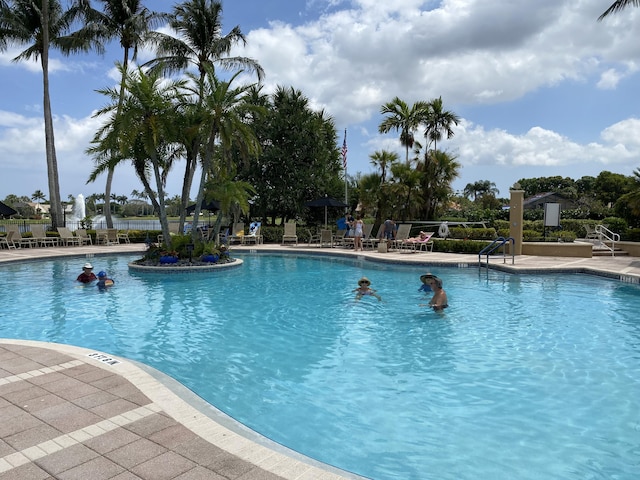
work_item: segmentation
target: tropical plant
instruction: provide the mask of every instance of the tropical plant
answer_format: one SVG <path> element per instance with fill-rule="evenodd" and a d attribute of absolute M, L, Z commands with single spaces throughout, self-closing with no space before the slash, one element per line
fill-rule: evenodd
<path fill-rule="evenodd" d="M 187 70 L 191 64 L 197 68 L 199 77 L 196 84 L 204 88 L 208 69 L 214 73 L 216 64 L 227 70 L 232 71 L 240 69 L 256 73 L 259 80 L 265 75 L 259 64 L 251 58 L 230 55 L 233 46 L 247 44 L 239 26 L 235 27 L 224 36 L 222 28 L 222 2 L 207 0 L 190 0 L 174 6 L 169 25 L 178 34 L 174 36 L 155 31 L 151 36 L 156 48 L 156 58 L 146 64 L 155 69 L 160 69 L 165 72 L 179 72 Z M 182 191 L 182 209 L 180 217 L 180 229 L 183 226 L 194 174 L 196 169 L 197 159 L 201 152 L 201 146 L 207 137 L 207 133 L 195 128 L 184 128 L 183 133 L 183 142 L 187 151 Z M 201 90 L 195 92 L 197 100 L 196 108 L 191 112 L 197 117 L 206 93 Z M 198 123 L 196 118 L 189 124 Z"/>
<path fill-rule="evenodd" d="M 149 11 L 140 0 L 97 0 L 104 6 L 102 11 L 90 8 L 85 9 L 87 21 L 85 26 L 77 34 L 93 45 L 98 51 L 102 51 L 104 43 L 116 38 L 123 50 L 122 64 L 126 72 L 129 64 L 130 56 L 132 61 L 136 60 L 139 47 L 145 44 L 147 33 L 167 16 L 167 15 Z M 105 218 L 108 229 L 113 227 L 110 202 L 112 198 L 111 189 L 115 166 L 118 162 L 117 155 L 114 151 L 113 165 L 107 169 L 107 177 L 105 185 Z M 122 74 L 120 82 L 119 104 L 116 115 L 120 113 L 124 99 L 125 78 Z"/>
<path fill-rule="evenodd" d="M 370 162 L 374 167 L 378 167 L 380 170 L 380 184 L 384 184 L 386 180 L 387 169 L 391 167 L 398 161 L 398 156 L 395 152 L 391 152 L 384 150 L 380 151 L 377 151 L 370 155 Z"/>
<path fill-rule="evenodd" d="M 640 7 L 640 0 L 616 0 L 609 8 L 598 17 L 598 21 L 601 21 L 608 16 L 612 14 L 620 12 L 626 8 L 631 6 Z"/>
<path fill-rule="evenodd" d="M 106 169 L 114 166 L 113 152 L 117 152 L 117 161 L 132 160 L 136 173 L 144 185 L 146 193 L 159 214 L 163 237 L 170 243 L 171 239 L 166 211 L 164 183 L 171 159 L 178 147 L 175 141 L 178 136 L 176 129 L 181 111 L 180 107 L 184 102 L 182 92 L 186 85 L 185 81 L 168 81 L 160 76 L 160 72 L 145 72 L 140 68 L 129 73 L 124 66 L 119 65 L 120 74 L 124 76 L 126 94 L 119 114 L 120 92 L 113 88 L 98 91 L 110 99 L 112 103 L 96 112 L 95 116 L 109 115 L 109 119 L 97 132 L 87 152 L 95 156 L 97 165 L 91 175 L 90 180 Z M 152 189 L 149 176 L 153 175 L 156 191 Z"/>
<path fill-rule="evenodd" d="M 214 173 L 213 164 L 216 151 L 226 152 L 233 146 L 237 146 L 240 150 L 250 156 L 259 154 L 260 146 L 253 130 L 244 120 L 246 115 L 260 111 L 260 108 L 243 100 L 252 85 L 242 85 L 238 87 L 231 86 L 241 72 L 234 74 L 229 81 L 222 81 L 217 78 L 211 66 L 205 66 L 205 74 L 204 79 L 190 75 L 193 84 L 189 89 L 190 93 L 202 92 L 196 101 L 202 102 L 201 125 L 204 140 L 200 183 L 199 183 L 193 222 L 197 226 L 206 183 L 209 176 Z M 197 233 L 194 229 L 192 235 L 195 241 Z"/>
<path fill-rule="evenodd" d="M 454 135 L 453 126 L 458 124 L 460 120 L 456 114 L 450 111 L 444 110 L 442 98 L 439 97 L 430 101 L 428 109 L 423 110 L 424 114 L 421 120 L 426 126 L 424 134 L 428 141 L 427 149 L 432 141 L 434 145 L 434 150 L 437 150 L 437 142 L 443 138 L 444 134 L 448 140 Z"/>
<path fill-rule="evenodd" d="M 72 26 L 82 13 L 81 2 L 75 2 L 65 11 L 58 0 L 47 0 L 39 2 L 28 0 L 0 1 L 0 50 L 4 52 L 9 44 L 30 45 L 12 60 L 15 61 L 40 60 L 43 77 L 43 109 L 45 129 L 45 139 L 51 221 L 54 226 L 63 226 L 64 222 L 58 172 L 49 84 L 49 48 L 58 48 L 64 55 L 89 50 L 89 44 L 82 39 L 69 35 Z"/>
<path fill-rule="evenodd" d="M 397 96 L 392 101 L 385 104 L 381 107 L 381 114 L 386 116 L 379 126 L 379 133 L 387 133 L 393 130 L 400 132 L 400 143 L 405 147 L 406 153 L 406 163 L 409 164 L 409 149 L 413 147 L 414 141 L 414 133 L 422 122 L 429 109 L 429 103 L 421 101 L 414 103 L 411 107 Z"/>

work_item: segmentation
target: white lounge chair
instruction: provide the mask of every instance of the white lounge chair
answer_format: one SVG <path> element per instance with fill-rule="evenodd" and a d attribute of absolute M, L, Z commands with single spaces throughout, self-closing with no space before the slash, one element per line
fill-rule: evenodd
<path fill-rule="evenodd" d="M 72 232 L 68 228 L 64 227 L 58 227 L 58 232 L 60 236 L 60 240 L 61 244 L 65 246 L 74 245 L 79 246 L 81 245 L 79 237 L 74 236 Z"/>
<path fill-rule="evenodd" d="M 34 240 L 37 246 L 45 247 L 48 246 L 58 246 L 58 239 L 55 237 L 46 237 L 46 230 L 44 224 L 32 224 L 30 227 Z"/>
<path fill-rule="evenodd" d="M 282 238 L 282 243 L 283 245 L 289 242 L 294 242 L 298 246 L 297 226 L 295 222 L 289 222 L 284 225 L 284 234 Z"/>

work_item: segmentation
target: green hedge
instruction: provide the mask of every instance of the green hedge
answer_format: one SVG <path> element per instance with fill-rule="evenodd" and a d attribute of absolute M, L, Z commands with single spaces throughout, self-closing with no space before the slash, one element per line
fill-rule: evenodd
<path fill-rule="evenodd" d="M 456 239 L 479 240 L 492 240 L 497 238 L 497 233 L 495 228 L 476 228 L 454 227 L 449 227 L 450 237 Z"/>

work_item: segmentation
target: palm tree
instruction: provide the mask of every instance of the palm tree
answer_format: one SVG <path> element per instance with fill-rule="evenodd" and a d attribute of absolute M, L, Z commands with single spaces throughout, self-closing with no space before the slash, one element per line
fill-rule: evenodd
<path fill-rule="evenodd" d="M 605 12 L 598 17 L 598 21 L 602 21 L 603 19 L 611 14 L 617 13 L 630 6 L 640 7 L 640 0 L 616 0 Z"/>
<path fill-rule="evenodd" d="M 43 74 L 43 109 L 45 129 L 45 139 L 51 219 L 54 226 L 64 226 L 64 221 L 59 184 L 59 180 L 51 106 L 48 69 L 49 63 L 49 51 L 51 47 L 57 48 L 65 55 L 88 50 L 89 45 L 81 39 L 68 35 L 74 21 L 79 18 L 82 11 L 78 2 L 74 2 L 71 8 L 64 10 L 58 0 L 52 0 L 37 2 L 30 0 L 14 0 L 12 1 L 0 1 L 0 50 L 5 50 L 9 43 L 29 46 L 16 57 L 12 61 L 21 61 L 35 59 L 40 61 Z"/>
<path fill-rule="evenodd" d="M 381 151 L 377 151 L 370 155 L 370 163 L 375 167 L 379 167 L 381 172 L 380 177 L 380 184 L 384 184 L 386 180 L 386 176 L 387 168 L 390 167 L 398 161 L 398 156 L 395 152 L 391 152 L 385 150 Z"/>
<path fill-rule="evenodd" d="M 31 199 L 37 202 L 38 204 L 38 213 L 42 213 L 41 202 L 45 200 L 46 198 L 45 194 L 40 190 L 37 190 L 32 194 Z"/>
<path fill-rule="evenodd" d="M 424 161 L 419 162 L 416 169 L 422 171 L 422 184 L 423 206 L 424 211 L 422 216 L 427 219 L 435 218 L 438 207 L 446 202 L 452 192 L 451 184 L 459 175 L 459 171 L 461 167 L 460 163 L 456 161 L 456 157 L 452 156 L 446 152 L 435 150 L 425 152 Z"/>
<path fill-rule="evenodd" d="M 98 91 L 111 99 L 112 103 L 97 112 L 95 116 L 110 115 L 108 122 L 99 129 L 92 142 L 93 146 L 87 152 L 96 156 L 98 165 L 91 175 L 90 179 L 113 165 L 112 152 L 118 151 L 118 162 L 130 158 L 133 162 L 135 171 L 142 182 L 149 197 L 159 214 L 163 237 L 170 242 L 170 237 L 166 212 L 164 184 L 170 160 L 176 148 L 175 140 L 179 137 L 176 128 L 180 112 L 179 105 L 183 103 L 182 92 L 185 87 L 186 81 L 173 82 L 162 79 L 159 72 L 145 72 L 141 69 L 129 72 L 120 64 L 119 69 L 125 80 L 125 97 L 119 115 L 120 93 L 114 88 Z M 151 187 L 149 176 L 152 175 L 157 189 L 157 195 Z"/>
<path fill-rule="evenodd" d="M 409 149 L 413 147 L 414 141 L 414 134 L 428 110 L 429 106 L 427 102 L 420 101 L 413 104 L 411 108 L 402 100 L 396 96 L 392 101 L 385 104 L 381 107 L 381 114 L 388 116 L 383 120 L 379 126 L 379 132 L 384 134 L 390 132 L 391 130 L 400 131 L 400 141 L 406 150 L 406 163 L 409 164 Z"/>
<path fill-rule="evenodd" d="M 463 192 L 467 198 L 473 196 L 474 201 L 480 196 L 487 194 L 498 194 L 499 192 L 494 182 L 487 180 L 482 180 L 467 184 L 464 189 Z"/>
<path fill-rule="evenodd" d="M 202 133 L 205 140 L 201 165 L 201 175 L 194 213 L 194 225 L 197 225 L 208 176 L 212 173 L 214 156 L 218 150 L 221 154 L 223 159 L 227 151 L 234 145 L 247 155 L 257 155 L 261 149 L 254 131 L 244 120 L 247 114 L 262 112 L 262 108 L 249 103 L 244 100 L 254 85 L 244 85 L 232 88 L 233 83 L 241 72 L 234 74 L 229 81 L 222 81 L 217 78 L 212 66 L 205 66 L 204 82 L 192 75 L 191 79 L 195 84 L 190 90 L 192 94 L 201 92 L 202 96 L 197 97 L 196 102 L 202 102 Z M 192 234 L 195 243 L 197 232 L 193 228 Z"/>
<path fill-rule="evenodd" d="M 437 150 L 437 141 L 441 140 L 445 133 L 447 139 L 451 138 L 454 134 L 452 126 L 457 125 L 460 120 L 458 116 L 454 113 L 449 111 L 443 110 L 443 105 L 442 98 L 440 97 L 431 101 L 425 115 L 421 121 L 427 126 L 423 135 L 427 138 L 429 145 L 432 141 L 434 144 L 434 150 Z"/>
<path fill-rule="evenodd" d="M 130 56 L 132 61 L 136 60 L 139 46 L 144 45 L 149 31 L 166 18 L 166 14 L 152 12 L 143 5 L 141 0 L 99 0 L 103 7 L 103 11 L 92 9 L 87 9 L 87 23 L 78 35 L 93 43 L 98 50 L 102 51 L 104 43 L 114 39 L 118 40 L 123 50 L 123 56 L 122 65 L 127 69 L 129 64 Z M 114 152 L 114 165 L 108 168 L 105 189 L 105 218 L 108 229 L 113 227 L 110 202 L 113 198 L 111 191 L 115 164 L 119 163 Z M 124 76 L 122 76 L 120 82 L 119 106 L 116 115 L 120 114 L 124 97 Z"/>
<path fill-rule="evenodd" d="M 199 76 L 199 85 L 204 85 L 207 67 L 213 69 L 216 64 L 224 69 L 233 71 L 239 68 L 256 73 L 260 81 L 263 77 L 264 73 L 260 65 L 254 60 L 248 57 L 230 56 L 231 49 L 237 45 L 246 45 L 246 40 L 238 25 L 223 36 L 222 25 L 222 2 L 207 0 L 189 0 L 175 6 L 169 24 L 177 33 L 176 37 L 157 32 L 152 33 L 152 39 L 156 46 L 156 58 L 146 64 L 167 72 L 178 72 L 186 70 L 191 64 L 197 68 Z M 198 157 L 200 153 L 202 140 L 198 132 L 184 130 L 187 156 L 182 192 L 182 207 L 180 221 L 180 227 L 184 222 L 185 214 Z M 197 111 L 202 103 L 203 92 L 201 90 L 198 94 L 199 101 Z"/>

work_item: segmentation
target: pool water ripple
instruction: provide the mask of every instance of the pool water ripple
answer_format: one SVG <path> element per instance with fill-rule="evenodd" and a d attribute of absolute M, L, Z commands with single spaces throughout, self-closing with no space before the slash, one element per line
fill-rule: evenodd
<path fill-rule="evenodd" d="M 418 292 L 420 270 L 415 267 L 380 265 L 342 259 L 247 255 L 241 269 L 194 275 L 130 274 L 124 257 L 104 257 L 92 261 L 116 278 L 116 286 L 106 292 L 74 284 L 81 261 L 62 260 L 3 266 L 0 278 L 0 336 L 75 344 L 142 361 L 170 374 L 218 408 L 265 435 L 314 458 L 377 479 L 451 479 L 636 478 L 640 439 L 640 287 L 587 276 L 513 276 L 494 271 L 480 274 L 474 269 L 433 269 L 444 279 L 451 306 L 441 316 L 423 306 L 429 297 Z M 353 290 L 362 275 L 369 277 L 383 299 L 365 298 L 355 302 Z"/>

